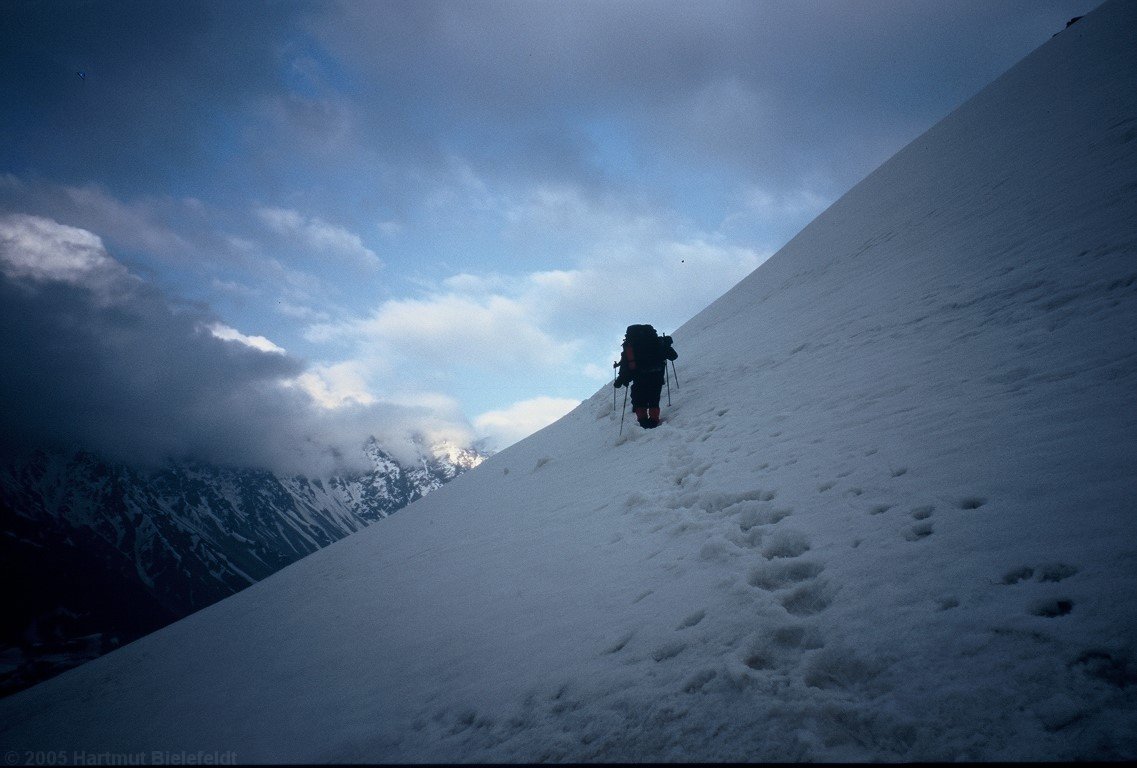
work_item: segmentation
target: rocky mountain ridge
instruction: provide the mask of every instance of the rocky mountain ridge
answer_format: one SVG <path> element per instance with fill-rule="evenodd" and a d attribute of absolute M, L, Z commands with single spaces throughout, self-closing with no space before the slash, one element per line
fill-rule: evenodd
<path fill-rule="evenodd" d="M 230 595 L 321 548 L 399 510 L 480 463 L 487 456 L 476 448 L 416 442 L 418 456 L 401 462 L 372 439 L 365 450 L 372 468 L 364 473 L 322 479 L 280 475 L 264 470 L 174 462 L 154 471 L 110 463 L 86 452 L 63 453 L 42 451 L 0 467 L 0 515 L 3 519 L 0 560 L 11 598 L 0 627 L 0 694 L 14 692 L 97 656 Z"/>

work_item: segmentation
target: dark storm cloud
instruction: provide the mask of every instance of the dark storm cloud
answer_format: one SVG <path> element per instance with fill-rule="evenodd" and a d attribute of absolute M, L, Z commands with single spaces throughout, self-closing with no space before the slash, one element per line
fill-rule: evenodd
<path fill-rule="evenodd" d="M 320 37 L 359 72 L 370 128 L 384 135 L 418 133 L 470 154 L 485 172 L 555 172 L 589 178 L 596 141 L 586 131 L 592 120 L 617 125 L 646 157 L 687 158 L 692 166 L 710 162 L 788 181 L 793 176 L 834 166 L 843 183 L 851 183 L 924 128 L 1058 30 L 1069 13 L 1087 11 L 1093 0 L 928 3 L 924 2 L 629 2 L 341 3 L 321 20 Z"/>
<path fill-rule="evenodd" d="M 416 416 L 404 409 L 378 407 L 346 409 L 333 415 L 319 410 L 302 390 L 285 384 L 304 371 L 304 362 L 283 353 L 261 351 L 235 341 L 222 341 L 210 331 L 219 320 L 204 307 L 175 301 L 130 273 L 107 254 L 97 236 L 38 216 L 11 215 L 0 218 L 0 328 L 0 430 L 7 450 L 42 447 L 81 448 L 133 464 L 154 465 L 169 459 L 191 459 L 245 466 L 265 466 L 284 472 L 324 473 L 363 466 L 361 447 L 371 434 L 394 441 Z"/>
<path fill-rule="evenodd" d="M 0 33 L 1 168 L 23 175 L 34 171 L 66 184 L 96 179 L 122 197 L 158 186 L 206 186 L 283 191 L 296 184 L 390 197 L 395 206 L 408 177 L 444 173 L 455 155 L 488 177 L 630 187 L 651 185 L 650 166 L 670 163 L 680 170 L 710 166 L 759 183 L 793 185 L 808 173 L 832 176 L 839 192 L 1055 31 L 1070 14 L 1087 12 L 1094 0 L 958 0 L 952 3 L 635 0 L 552 2 L 447 2 L 438 0 L 278 3 L 197 0 L 175 3 L 123 2 L 9 4 Z M 646 178 L 626 177 L 609 162 L 616 151 Z"/>
<path fill-rule="evenodd" d="M 215 154 L 219 145 L 233 140 L 222 124 L 279 86 L 284 29 L 303 5 L 190 0 L 175 3 L 146 0 L 118 0 L 114 2 L 21 2 L 5 4 L 0 32 L 0 127 L 5 137 L 0 164 L 16 172 L 35 171 L 65 182 L 82 182 L 96 177 L 117 187 L 167 181 Z"/>
<path fill-rule="evenodd" d="M 192 455 L 236 459 L 249 449 L 258 454 L 256 429 L 278 379 L 300 373 L 298 361 L 213 338 L 207 327 L 216 320 L 201 307 L 172 305 L 158 291 L 133 278 L 103 252 L 97 241 L 77 230 L 32 217 L 9 217 L 0 222 L 0 327 L 5 328 L 0 345 L 0 396 L 3 431 L 10 444 L 80 446 L 131 461 L 160 461 L 163 457 Z"/>

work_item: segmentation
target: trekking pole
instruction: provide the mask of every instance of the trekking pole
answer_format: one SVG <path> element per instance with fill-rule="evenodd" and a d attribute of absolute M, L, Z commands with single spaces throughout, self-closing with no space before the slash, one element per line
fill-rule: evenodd
<path fill-rule="evenodd" d="M 667 384 L 667 389 L 668 407 L 670 408 L 672 405 L 671 401 L 670 376 L 665 363 L 665 380 Z"/>
<path fill-rule="evenodd" d="M 613 391 L 613 419 L 616 406 L 616 388 L 614 385 Z M 614 370 L 614 384 L 618 379 L 618 372 Z M 613 367 L 615 370 L 619 363 L 613 363 Z"/>
<path fill-rule="evenodd" d="M 675 369 L 675 365 L 674 360 L 671 360 L 671 365 L 673 374 L 676 381 L 676 391 L 679 391 L 680 387 L 677 374 L 677 370 Z M 665 358 L 665 371 L 667 366 L 667 362 Z"/>
<path fill-rule="evenodd" d="M 626 412 L 626 407 L 628 394 L 628 390 L 631 387 L 629 386 L 625 388 L 625 393 L 624 404 L 622 409 L 620 427 L 619 435 L 622 436 L 622 429 Z"/>

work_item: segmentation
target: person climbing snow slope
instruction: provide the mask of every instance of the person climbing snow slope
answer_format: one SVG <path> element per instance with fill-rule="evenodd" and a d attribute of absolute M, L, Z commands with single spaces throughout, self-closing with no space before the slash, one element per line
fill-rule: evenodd
<path fill-rule="evenodd" d="M 619 369 L 614 385 L 617 389 L 629 384 L 633 409 L 641 427 L 650 429 L 658 426 L 660 422 L 660 395 L 664 384 L 667 361 L 677 359 L 678 354 L 672 345 L 671 336 L 660 336 L 651 325 L 641 324 L 628 326 L 624 340 L 620 360 L 615 364 Z"/>

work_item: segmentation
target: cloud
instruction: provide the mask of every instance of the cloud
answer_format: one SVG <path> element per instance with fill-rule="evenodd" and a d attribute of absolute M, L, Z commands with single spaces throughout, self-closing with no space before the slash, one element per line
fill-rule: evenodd
<path fill-rule="evenodd" d="M 742 180 L 760 179 L 777 188 L 792 187 L 799 176 L 827 170 L 834 186 L 826 196 L 847 188 L 903 144 L 1057 30 L 1071 11 L 1084 12 L 1087 4 L 1078 0 L 1014 0 L 996 5 L 973 0 L 929 6 L 867 0 L 813 4 L 669 0 L 649 2 L 453 3 L 426 0 L 409 5 L 368 3 L 327 6 L 311 16 L 310 29 L 341 65 L 358 74 L 357 116 L 363 133 L 419 166 L 443 165 L 455 145 L 470 149 L 467 160 L 479 173 L 586 185 L 612 182 L 613 170 L 650 175 L 662 166 L 698 172 L 713 168 Z M 628 167 L 598 161 L 615 135 L 621 136 Z"/>
<path fill-rule="evenodd" d="M 363 374 L 358 363 L 351 361 L 332 365 L 318 365 L 311 368 L 296 378 L 293 384 L 303 390 L 321 407 L 330 410 L 338 409 L 353 404 L 370 405 L 376 402 L 376 398 L 369 391 Z"/>
<path fill-rule="evenodd" d="M 527 242 L 529 237 L 543 237 L 542 232 L 568 233 L 576 249 L 573 269 L 537 270 L 524 275 L 515 288 L 526 305 L 540 308 L 546 323 L 585 335 L 589 326 L 611 319 L 613 327 L 629 324 L 628 317 L 649 318 L 662 327 L 675 328 L 759 266 L 772 253 L 747 245 L 730 243 L 717 233 L 706 232 L 661 210 L 603 195 L 591 196 L 581 188 L 560 187 L 555 189 L 539 188 L 510 207 L 508 216 L 515 238 Z"/>
<path fill-rule="evenodd" d="M 309 340 L 324 341 L 347 338 L 362 348 L 378 349 L 396 370 L 416 370 L 427 366 L 437 369 L 467 367 L 487 369 L 523 365 L 554 366 L 563 364 L 571 355 L 572 345 L 554 338 L 540 328 L 541 315 L 523 300 L 493 292 L 477 290 L 470 275 L 457 283 L 476 290 L 470 293 L 442 292 L 415 299 L 387 300 L 368 316 L 334 324 L 316 324 L 308 331 Z M 406 369 L 393 361 L 406 361 Z"/>
<path fill-rule="evenodd" d="M 463 271 L 431 284 L 425 282 L 420 296 L 385 300 L 367 314 L 310 325 L 305 335 L 308 342 L 345 345 L 356 378 L 353 388 L 380 396 L 384 391 L 413 381 L 418 387 L 439 386 L 464 393 L 475 412 L 500 410 L 489 399 L 521 395 L 513 383 L 571 392 L 611 377 L 606 367 L 627 325 L 645 321 L 672 331 L 760 265 L 769 254 L 691 229 L 644 206 L 629 206 L 607 198 L 592 198 L 585 190 L 562 187 L 533 190 L 529 195 L 499 194 L 515 240 L 537 237 L 551 225 L 559 232 L 572 232 L 578 250 L 571 252 L 572 268 L 519 271 L 512 273 Z M 320 396 L 335 401 L 330 391 Z"/>
<path fill-rule="evenodd" d="M 541 396 L 514 403 L 506 408 L 484 413 L 474 419 L 474 426 L 478 434 L 490 440 L 502 449 L 552 423 L 566 414 L 580 404 L 579 400 Z"/>
<path fill-rule="evenodd" d="M 0 218 L 0 269 L 10 278 L 47 282 L 55 281 L 75 285 L 91 285 L 95 282 L 103 283 L 126 279 L 127 272 L 107 255 L 101 239 L 92 233 L 82 229 L 58 224 L 50 220 L 30 215 L 15 214 Z"/>
<path fill-rule="evenodd" d="M 292 302 L 281 299 L 276 304 L 275 311 L 282 316 L 311 323 L 326 323 L 330 321 L 331 317 L 327 312 Z"/>
<path fill-rule="evenodd" d="M 296 213 L 299 227 L 313 227 L 315 243 L 328 250 L 340 245 L 347 253 L 327 260 L 327 251 L 319 251 L 319 273 L 298 268 L 295 261 L 311 261 L 312 247 L 301 235 L 268 235 L 275 243 L 266 242 L 265 223 L 246 207 L 220 207 L 192 198 L 174 198 L 162 195 L 121 201 L 99 185 L 70 186 L 0 173 L 0 215 L 9 210 L 98 235 L 101 247 L 128 261 L 131 269 L 146 276 L 156 275 L 166 283 L 188 285 L 197 297 L 209 297 L 217 304 L 260 310 L 307 322 L 330 319 L 345 276 L 374 271 L 367 253 L 357 250 L 351 234 L 327 225 L 322 233 L 319 220 L 308 220 Z M 299 255 L 287 246 L 300 243 Z"/>
<path fill-rule="evenodd" d="M 122 247 L 127 247 L 165 260 L 174 261 L 197 255 L 202 251 L 167 224 L 172 219 L 201 222 L 205 212 L 200 201 L 163 198 L 144 200 L 128 204 L 114 198 L 103 189 L 90 185 L 81 187 L 65 186 L 55 192 L 63 198 L 52 207 L 61 212 L 65 211 L 80 225 L 103 233 Z M 46 197 L 52 193 L 41 186 L 40 195 Z"/>
<path fill-rule="evenodd" d="M 233 341 L 263 352 L 279 354 L 287 354 L 285 350 L 264 336 L 249 336 L 219 322 L 215 322 L 208 327 L 211 334 L 216 338 L 226 341 Z"/>
<path fill-rule="evenodd" d="M 251 299 L 259 297 L 263 292 L 261 289 L 232 280 L 225 280 L 215 277 L 210 280 L 210 286 L 217 295 L 226 295 L 240 299 Z"/>
<path fill-rule="evenodd" d="M 540 185 L 505 196 L 504 218 L 508 223 L 507 238 L 520 249 L 563 252 L 567 268 L 535 270 L 512 276 L 464 274 L 451 279 L 448 286 L 475 294 L 494 294 L 510 296 L 533 311 L 543 324 L 576 335 L 588 335 L 588 329 L 611 319 L 621 328 L 626 316 L 655 317 L 664 327 L 676 327 L 756 268 L 770 255 L 771 251 L 729 241 L 717 232 L 708 232 L 664 208 L 640 201 L 565 185 Z"/>
<path fill-rule="evenodd" d="M 642 191 L 672 186 L 675 173 L 708 172 L 789 189 L 801 173 L 829 175 L 828 196 L 847 188 L 898 147 L 1046 38 L 1070 15 L 1087 11 L 1085 0 L 964 0 L 932 6 L 868 0 L 814 4 L 688 0 L 458 3 L 430 0 L 405 3 L 352 2 L 246 3 L 188 0 L 174 5 L 128 0 L 112 15 L 100 4 L 18 3 L 7 9 L 0 35 L 0 169 L 32 170 L 75 184 L 95 177 L 120 196 L 175 186 L 270 200 L 337 189 L 356 200 L 410 202 L 423 192 L 420 184 L 461 155 L 476 173 L 526 183 L 549 181 L 601 188 L 615 184 Z"/>
<path fill-rule="evenodd" d="M 346 341 L 357 350 L 357 362 L 371 369 L 370 379 L 381 382 L 387 374 L 428 381 L 442 372 L 457 375 L 472 369 L 491 371 L 503 379 L 545 371 L 558 378 L 568 366 L 583 371 L 588 378 L 596 380 L 595 359 L 579 360 L 579 354 L 596 355 L 596 344 L 610 344 L 619 338 L 625 326 L 633 322 L 651 322 L 662 328 L 674 329 L 756 268 L 767 256 L 747 248 L 715 244 L 698 240 L 648 242 L 635 246 L 598 244 L 578 269 L 537 271 L 510 276 L 459 274 L 444 281 L 439 289 L 418 298 L 386 300 L 369 315 L 337 322 L 312 324 L 306 335 L 310 342 Z"/>
<path fill-rule="evenodd" d="M 124 269 L 92 233 L 38 217 L 11 215 L 0 218 L 0 322 L 6 331 L 0 339 L 0 428 L 7 450 L 32 447 L 86 448 L 111 459 L 147 465 L 185 458 L 242 466 L 264 466 L 286 472 L 318 474 L 366 467 L 362 445 L 371 435 L 406 454 L 416 433 L 471 435 L 469 425 L 394 403 L 366 402 L 341 395 L 350 382 L 338 369 L 312 371 L 340 387 L 340 408 L 325 410 L 297 383 L 307 372 L 303 363 L 263 337 L 247 336 L 227 326 L 202 306 L 178 302 Z"/>
<path fill-rule="evenodd" d="M 630 245 L 613 243 L 595 245 L 578 269 L 529 273 L 524 282 L 525 304 L 541 308 L 542 315 L 549 324 L 576 335 L 591 335 L 600 329 L 609 334 L 633 322 L 649 322 L 661 328 L 675 329 L 760 265 L 770 255 L 747 247 L 713 243 L 702 239 L 663 241 Z"/>
<path fill-rule="evenodd" d="M 255 241 L 225 232 L 225 228 L 241 226 L 230 213 L 206 204 L 195 198 L 174 198 L 166 195 L 146 196 L 131 200 L 119 199 L 102 186 L 95 184 L 74 185 L 51 183 L 38 178 L 21 178 L 11 173 L 0 176 L 0 210 L 29 214 L 91 232 L 97 232 L 101 243 L 118 253 L 128 252 L 135 263 L 146 268 L 195 274 L 211 273 L 210 281 L 222 290 L 251 293 L 255 290 L 232 281 L 218 278 L 215 272 L 239 270 L 259 276 L 267 273 Z"/>
<path fill-rule="evenodd" d="M 641 241 L 646 238 L 657 239 L 664 227 L 660 211 L 637 200 L 634 196 L 622 197 L 610 192 L 594 193 L 586 187 L 567 184 L 538 183 L 532 186 L 521 187 L 519 192 L 504 196 L 503 217 L 507 223 L 506 238 L 523 242 L 541 242 L 535 236 L 547 238 L 551 234 L 565 242 L 582 243 L 601 241 L 618 242 Z"/>
<path fill-rule="evenodd" d="M 115 14 L 96 4 L 20 3 L 5 9 L 0 41 L 0 212 L 37 215 L 53 224 L 32 237 L 8 219 L 4 289 L 40 322 L 41 345 L 54 334 L 52 311 L 103 332 L 80 343 L 74 328 L 58 331 L 76 362 L 111 367 L 127 360 L 113 344 L 130 317 L 141 323 L 123 343 L 186 350 L 191 362 L 143 355 L 164 387 L 162 367 L 216 386 L 210 393 L 241 392 L 256 405 L 209 406 L 171 381 L 170 415 L 184 409 L 169 445 L 245 445 L 250 441 L 192 414 L 213 409 L 283 445 L 343 446 L 329 425 L 341 417 L 403 419 L 390 393 L 449 388 L 475 413 L 498 406 L 469 396 L 513 402 L 571 376 L 595 383 L 625 325 L 645 321 L 671 331 L 758 265 L 823 205 L 1086 7 L 1083 0 L 967 0 L 931 6 L 867 0 L 808 5 L 772 2 L 662 0 L 458 3 L 427 0 L 411 3 L 235 3 L 199 0 L 168 4 L 126 0 Z M 176 302 L 131 271 L 243 310 L 240 319 L 225 324 L 206 308 Z M 268 346 L 268 337 L 323 359 L 311 367 Z M 208 330 L 218 324 L 248 330 L 255 322 L 265 337 L 241 334 L 225 341 Z M 392 279 L 374 285 L 378 241 Z M 117 403 L 109 385 L 59 398 L 103 397 Z M 157 395 L 119 383 L 158 413 Z M 290 439 L 268 422 L 295 424 Z M 50 257 L 30 257 L 39 242 Z"/>
<path fill-rule="evenodd" d="M 382 262 L 374 252 L 365 246 L 359 236 L 339 226 L 331 224 L 317 217 L 306 216 L 294 210 L 263 207 L 256 211 L 258 218 L 272 231 L 281 237 L 297 240 L 316 252 L 336 257 L 365 269 L 374 270 L 382 267 Z"/>
<path fill-rule="evenodd" d="M 596 381 L 605 382 L 614 378 L 614 372 L 613 368 L 600 366 L 594 363 L 587 363 L 581 372 L 588 378 Z"/>
<path fill-rule="evenodd" d="M 120 191 L 162 186 L 196 172 L 233 182 L 232 153 L 216 151 L 233 148 L 233 121 L 251 116 L 280 86 L 280 48 L 308 8 L 218 3 L 211 0 L 187 0 L 175 6 L 141 0 L 123 0 L 112 13 L 102 3 L 61 5 L 17 4 L 5 8 L 5 21 L 0 30 L 0 132 L 6 137 L 0 149 L 0 167 L 22 170 L 30 165 L 42 173 L 62 179 L 105 179 Z M 249 145 L 264 140 L 265 133 L 251 133 L 244 139 Z M 81 80 L 74 75 L 81 69 L 86 77 Z"/>
<path fill-rule="evenodd" d="M 763 219 L 774 219 L 788 217 L 814 219 L 833 201 L 812 190 L 804 188 L 793 191 L 773 192 L 757 186 L 751 186 L 744 191 L 743 204 L 745 209 Z"/>

